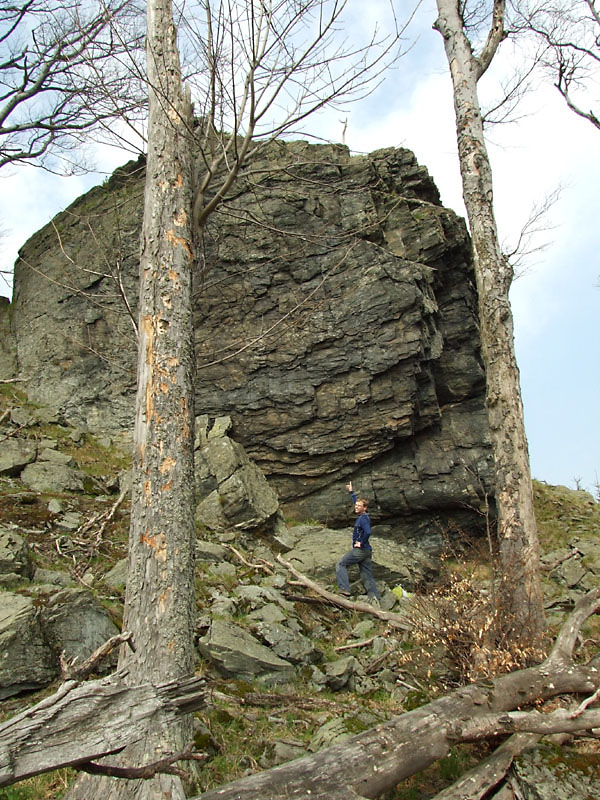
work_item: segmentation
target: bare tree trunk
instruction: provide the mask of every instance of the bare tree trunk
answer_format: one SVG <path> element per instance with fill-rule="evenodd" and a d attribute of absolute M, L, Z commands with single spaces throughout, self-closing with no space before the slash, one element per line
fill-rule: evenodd
<path fill-rule="evenodd" d="M 476 58 L 465 32 L 456 0 L 437 0 L 439 14 L 435 27 L 442 33 L 453 84 L 458 147 L 464 199 L 470 227 L 479 300 L 479 315 L 482 352 L 487 378 L 486 400 L 495 464 L 498 534 L 500 553 L 502 609 L 511 625 L 511 637 L 515 642 L 538 647 L 545 628 L 545 621 L 539 571 L 538 539 L 534 511 L 527 439 L 525 433 L 520 383 L 513 338 L 513 319 L 508 294 L 512 279 L 512 269 L 501 251 L 494 212 L 492 174 L 484 138 L 482 118 L 477 93 L 477 82 L 489 65 L 503 36 L 504 0 L 494 0 L 494 15 L 487 42 L 480 56 Z"/>
<path fill-rule="evenodd" d="M 145 682 L 161 683 L 182 678 L 193 672 L 193 632 L 195 625 L 194 576 L 193 363 L 193 335 L 191 305 L 192 246 L 191 219 L 192 197 L 192 164 L 191 151 L 192 107 L 183 92 L 171 0 L 149 0 L 147 7 L 147 68 L 149 91 L 148 149 L 140 271 L 138 382 L 134 439 L 134 473 L 124 625 L 133 635 L 135 653 L 122 648 L 119 666 L 127 669 L 126 683 L 131 686 Z M 147 781 L 122 781 L 110 778 L 89 778 L 69 795 L 73 798 L 174 798 L 185 797 L 180 777 L 163 775 Z M 191 741 L 191 721 L 178 718 L 148 730 L 145 741 L 123 752 L 123 761 L 135 766 L 155 761 L 167 754 L 184 750 Z"/>

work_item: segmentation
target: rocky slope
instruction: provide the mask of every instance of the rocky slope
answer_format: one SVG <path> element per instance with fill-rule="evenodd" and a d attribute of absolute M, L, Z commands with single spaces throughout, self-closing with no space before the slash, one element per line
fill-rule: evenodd
<path fill-rule="evenodd" d="M 339 525 L 345 514 L 345 494 L 338 488 L 351 476 L 362 493 L 371 497 L 375 514 L 395 538 L 421 538 L 433 546 L 447 529 L 476 525 L 482 495 L 493 488 L 484 404 L 484 375 L 480 359 L 469 243 L 463 220 L 441 206 L 435 184 L 409 151 L 390 149 L 352 158 L 343 146 L 276 143 L 265 149 L 209 224 L 196 263 L 197 414 L 231 416 L 233 436 L 263 470 L 288 514 Z M 59 409 L 66 420 L 96 432 L 126 435 L 130 428 L 135 374 L 135 335 L 124 297 L 135 319 L 135 306 L 143 163 L 120 169 L 107 183 L 83 196 L 23 246 L 16 268 L 12 320 L 20 371 L 31 399 Z"/>
<path fill-rule="evenodd" d="M 286 525 L 271 487 L 238 444 L 229 438 L 231 427 L 225 418 L 211 424 L 200 418 L 196 444 L 200 501 L 197 517 L 197 670 L 209 680 L 212 702 L 197 719 L 197 744 L 211 754 L 200 781 L 206 788 L 249 770 L 264 768 L 341 741 L 397 713 L 419 705 L 462 679 L 459 650 L 469 642 L 470 609 L 464 609 L 460 648 L 442 637 L 424 636 L 418 621 L 432 611 L 432 589 L 448 579 L 448 568 L 422 550 L 375 537 L 375 573 L 382 595 L 382 611 L 400 612 L 409 623 L 408 630 L 396 628 L 367 605 L 351 611 L 324 603 L 294 583 L 289 571 L 276 560 L 277 554 L 326 587 L 332 587 L 334 562 L 350 541 L 350 514 L 343 529 L 329 529 L 315 523 Z M 0 387 L 0 696 L 0 714 L 10 714 L 33 699 L 25 693 L 50 685 L 60 675 L 59 654 L 80 659 L 120 628 L 128 511 L 125 463 L 106 438 L 99 440 L 69 425 L 49 409 L 32 407 L 10 386 Z M 548 612 L 553 624 L 559 624 L 578 596 L 599 581 L 600 551 L 597 542 L 600 508 L 587 493 L 535 484 L 535 496 L 541 536 Z M 544 791 L 543 797 L 557 797 L 569 785 L 572 798 L 593 796 L 599 780 L 594 768 L 595 751 L 576 748 L 541 748 L 521 760 L 514 774 L 523 792 Z M 468 751 L 423 778 L 398 791 L 397 798 L 429 797 L 470 762 Z M 594 621 L 585 631 L 587 649 L 598 639 Z M 362 586 L 355 580 L 353 600 L 362 599 Z M 24 797 L 56 797 L 39 789 Z M 440 602 L 438 616 L 453 607 Z M 413 598 L 398 590 L 399 586 L 417 593 Z"/>

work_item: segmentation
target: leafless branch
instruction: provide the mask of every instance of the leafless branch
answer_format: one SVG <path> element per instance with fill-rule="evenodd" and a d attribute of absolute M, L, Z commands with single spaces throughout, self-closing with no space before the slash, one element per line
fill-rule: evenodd
<path fill-rule="evenodd" d="M 127 119 L 131 124 L 143 117 L 144 101 L 141 84 L 131 69 L 132 60 L 142 41 L 142 33 L 138 24 L 139 15 L 133 0 L 95 0 L 85 4 L 72 0 L 22 0 L 13 4 L 3 4 L 0 10 L 0 168 L 9 164 L 30 163 L 52 171 L 67 174 L 87 168 L 84 159 L 70 154 L 79 149 L 92 132 L 117 119 Z"/>

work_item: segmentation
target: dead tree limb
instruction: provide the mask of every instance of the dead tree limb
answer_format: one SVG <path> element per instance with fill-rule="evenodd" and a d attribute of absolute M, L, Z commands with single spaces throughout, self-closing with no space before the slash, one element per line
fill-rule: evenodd
<path fill-rule="evenodd" d="M 89 676 L 100 662 L 114 651 L 114 649 L 122 644 L 127 643 L 132 650 L 135 651 L 135 647 L 132 640 L 132 634 L 129 632 L 124 632 L 110 638 L 99 647 L 86 659 L 80 664 L 76 664 L 75 660 L 69 663 L 62 652 L 60 656 L 61 676 L 63 681 L 70 680 L 83 680 Z"/>
<path fill-rule="evenodd" d="M 114 766 L 89 762 L 79 765 L 78 769 L 92 775 L 100 775 L 132 780 L 149 779 L 160 773 L 177 775 L 185 780 L 190 778 L 182 769 L 174 766 L 175 762 L 188 760 L 203 761 L 209 757 L 206 753 L 194 753 L 191 747 L 183 752 L 172 755 L 141 767 L 130 767 Z"/>
<path fill-rule="evenodd" d="M 530 713 L 528 726 L 522 712 L 508 713 L 517 708 L 564 693 L 593 693 L 600 685 L 600 657 L 585 665 L 575 664 L 572 658 L 578 627 L 600 607 L 600 589 L 588 593 L 578 604 L 563 628 L 549 657 L 542 664 L 498 677 L 491 681 L 459 688 L 447 696 L 393 719 L 340 744 L 267 771 L 249 776 L 202 794 L 196 800 L 277 800 L 310 797 L 314 800 L 325 800 L 344 792 L 370 798 L 376 797 L 446 755 L 458 741 L 471 741 L 479 726 L 480 739 L 485 735 L 484 718 L 488 724 L 487 735 L 491 737 L 499 733 L 543 729 L 547 731 L 581 724 L 572 711 L 558 723 L 555 716 L 553 725 Z M 586 724 L 596 727 L 599 713 L 584 711 L 582 715 L 589 714 Z"/>
<path fill-rule="evenodd" d="M 541 737 L 537 734 L 527 733 L 517 733 L 510 737 L 490 755 L 449 787 L 436 795 L 434 800 L 480 800 L 504 779 L 515 757 L 538 743 Z"/>
<path fill-rule="evenodd" d="M 241 562 L 243 564 L 248 567 L 259 571 L 263 571 L 269 575 L 273 575 L 273 565 L 266 561 L 261 559 L 262 563 L 254 564 L 248 561 L 234 546 L 227 544 L 223 545 L 232 552 Z"/>
<path fill-rule="evenodd" d="M 368 614 L 388 623 L 393 627 L 403 630 L 408 631 L 412 629 L 405 617 L 373 606 L 368 603 L 357 601 L 353 601 L 329 591 L 297 570 L 288 562 L 278 555 L 276 560 L 292 573 L 299 583 L 307 587 L 330 603 L 339 607 L 362 612 Z"/>
<path fill-rule="evenodd" d="M 344 645 L 338 646 L 334 648 L 335 652 L 340 652 L 345 651 L 350 649 L 361 648 L 372 644 L 377 637 L 376 636 L 372 636 L 367 639 L 352 643 Z"/>
<path fill-rule="evenodd" d="M 205 703 L 205 682 L 197 677 L 179 683 L 173 682 L 156 687 L 148 684 L 128 688 L 123 681 L 124 673 L 120 672 L 106 678 L 81 684 L 72 680 L 63 683 L 56 693 L 0 725 L 0 786 L 6 786 L 28 777 L 65 766 L 80 767 L 83 763 L 121 751 L 125 746 L 144 738 L 148 728 L 158 720 L 173 719 L 177 716 L 203 707 Z"/>

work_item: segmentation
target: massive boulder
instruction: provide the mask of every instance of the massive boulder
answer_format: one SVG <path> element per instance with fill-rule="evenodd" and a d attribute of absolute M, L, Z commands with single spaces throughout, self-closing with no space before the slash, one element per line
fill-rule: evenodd
<path fill-rule="evenodd" d="M 196 413 L 232 417 L 232 435 L 265 473 L 289 518 L 318 519 L 330 526 L 347 522 L 348 499 L 343 484 L 352 476 L 358 491 L 371 497 L 374 519 L 394 524 L 396 533 L 413 538 L 476 522 L 482 496 L 493 489 L 476 314 L 476 298 L 468 237 L 463 220 L 441 206 L 435 184 L 407 149 L 388 149 L 353 157 L 344 146 L 276 142 L 264 148 L 238 182 L 225 204 L 208 222 L 195 266 L 195 321 L 197 362 Z M 20 368 L 32 400 L 57 408 L 72 423 L 114 435 L 131 430 L 136 363 L 134 328 L 143 161 L 122 167 L 105 185 L 91 190 L 28 241 L 16 266 L 12 320 Z"/>

